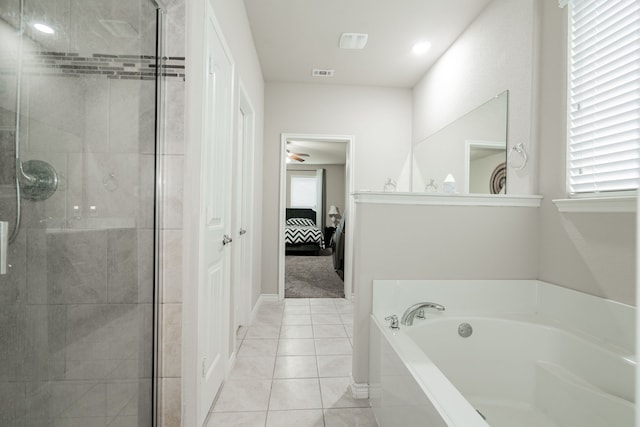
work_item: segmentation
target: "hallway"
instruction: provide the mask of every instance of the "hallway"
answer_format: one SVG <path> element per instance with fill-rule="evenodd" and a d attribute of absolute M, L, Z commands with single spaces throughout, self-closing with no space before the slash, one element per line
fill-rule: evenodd
<path fill-rule="evenodd" d="M 237 426 L 254 427 L 344 427 L 349 426 L 372 427 L 377 426 L 367 400 L 356 400 L 352 398 L 349 390 L 351 367 L 353 315 L 353 304 L 343 299 L 320 298 L 316 299 L 287 299 L 283 302 L 264 302 L 258 308 L 253 325 L 238 330 L 238 352 L 235 365 L 217 398 L 207 423 L 207 427 Z"/>

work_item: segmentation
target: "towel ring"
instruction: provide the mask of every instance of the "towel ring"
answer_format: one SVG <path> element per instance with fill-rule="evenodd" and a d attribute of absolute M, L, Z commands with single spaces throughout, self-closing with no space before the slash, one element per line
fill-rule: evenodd
<path fill-rule="evenodd" d="M 508 155 L 507 159 L 509 166 L 516 170 L 522 170 L 526 165 L 528 161 L 528 156 L 526 152 L 522 143 L 518 143 L 512 147 Z M 522 164 L 518 166 L 514 166 L 512 160 L 512 154 L 515 152 L 522 155 L 523 159 Z"/>

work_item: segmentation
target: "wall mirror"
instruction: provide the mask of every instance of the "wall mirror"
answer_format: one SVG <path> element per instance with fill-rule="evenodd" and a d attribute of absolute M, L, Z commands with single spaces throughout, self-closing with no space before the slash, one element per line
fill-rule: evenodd
<path fill-rule="evenodd" d="M 455 192 L 462 194 L 470 193 L 489 194 L 506 194 L 507 184 L 506 170 L 507 150 L 507 129 L 508 91 L 504 91 L 458 119 L 416 144 L 413 149 L 413 161 L 412 192 L 443 192 L 445 178 L 450 174 L 455 180 Z"/>

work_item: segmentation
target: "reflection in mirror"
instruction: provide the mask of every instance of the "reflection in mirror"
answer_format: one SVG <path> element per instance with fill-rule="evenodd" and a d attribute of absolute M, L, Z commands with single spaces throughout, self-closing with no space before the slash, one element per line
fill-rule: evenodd
<path fill-rule="evenodd" d="M 508 91 L 505 91 L 426 138 L 415 146 L 413 151 L 414 163 L 412 182 L 414 192 L 433 192 L 435 187 L 441 192 L 443 180 L 450 173 L 457 182 L 456 188 L 459 193 L 506 194 L 506 163 L 507 129 Z"/>

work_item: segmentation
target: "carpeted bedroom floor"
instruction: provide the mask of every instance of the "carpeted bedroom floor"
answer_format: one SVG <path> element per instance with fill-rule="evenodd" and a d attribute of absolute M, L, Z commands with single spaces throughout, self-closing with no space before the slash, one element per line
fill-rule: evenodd
<path fill-rule="evenodd" d="M 332 258 L 330 250 L 323 250 L 319 256 L 309 255 L 287 255 L 285 258 L 285 298 L 344 298 L 344 283 L 334 271 Z"/>

